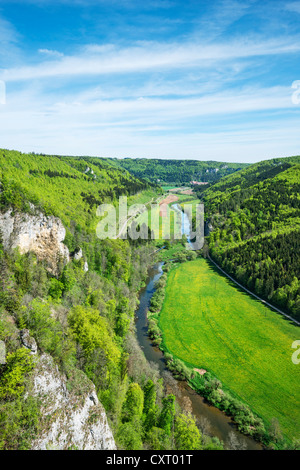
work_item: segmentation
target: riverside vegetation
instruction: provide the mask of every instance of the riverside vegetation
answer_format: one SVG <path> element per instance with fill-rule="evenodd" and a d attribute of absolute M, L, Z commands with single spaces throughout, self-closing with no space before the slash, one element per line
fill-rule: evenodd
<path fill-rule="evenodd" d="M 228 279 L 220 275 L 203 257 L 193 261 L 165 263 L 165 272 L 158 282 L 149 313 L 149 333 L 154 343 L 164 351 L 168 367 L 178 380 L 185 380 L 202 396 L 233 418 L 240 431 L 255 438 L 269 448 L 297 448 L 299 442 L 296 438 L 299 432 L 298 423 L 299 372 L 291 360 L 291 344 L 296 337 L 298 329 L 281 316 L 237 289 Z"/>

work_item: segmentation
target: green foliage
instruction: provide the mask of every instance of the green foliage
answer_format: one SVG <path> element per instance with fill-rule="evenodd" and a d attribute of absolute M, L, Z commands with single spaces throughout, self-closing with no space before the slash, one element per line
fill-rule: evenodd
<path fill-rule="evenodd" d="M 175 420 L 175 428 L 174 432 L 175 444 L 175 448 L 178 450 L 201 450 L 201 435 L 199 430 L 196 425 L 194 420 L 191 416 L 187 416 L 183 414 L 179 414 Z"/>
<path fill-rule="evenodd" d="M 169 394 L 169 395 L 164 398 L 163 397 L 162 403 L 163 405 L 161 413 L 159 419 L 159 427 L 160 427 L 164 430 L 167 435 L 170 435 L 172 430 L 175 414 L 175 397 L 173 394 Z"/>
<path fill-rule="evenodd" d="M 200 193 L 205 206 L 206 217 L 214 228 L 208 238 L 211 257 L 227 272 L 243 285 L 261 297 L 284 310 L 296 318 L 300 316 L 300 292 L 299 287 L 300 269 L 299 247 L 300 219 L 300 157 L 292 157 L 283 159 L 275 159 L 255 164 L 225 179 Z"/>
<path fill-rule="evenodd" d="M 151 379 L 149 379 L 145 385 L 144 388 L 144 407 L 143 411 L 146 415 L 148 414 L 150 410 L 154 410 L 155 409 L 156 401 L 156 390 L 155 385 Z"/>
<path fill-rule="evenodd" d="M 128 422 L 124 422 L 120 427 L 117 433 L 116 438 L 120 449 L 120 447 L 127 450 L 141 450 L 143 446 L 141 435 L 142 434 L 139 419 L 133 419 L 133 421 Z"/>
<path fill-rule="evenodd" d="M 135 383 L 130 384 L 127 392 L 125 401 L 123 405 L 123 422 L 130 421 L 135 417 L 140 418 L 141 419 L 144 405 L 144 395 L 142 390 L 138 383 Z"/>
<path fill-rule="evenodd" d="M 151 448 L 149 449 L 158 450 L 169 450 L 172 448 L 171 439 L 162 428 L 156 427 L 152 427 L 148 434 L 147 435 L 147 445 Z"/>
<path fill-rule="evenodd" d="M 69 247 L 75 249 L 77 245 L 75 225 L 91 232 L 94 231 L 97 223 L 96 210 L 101 203 L 115 203 L 120 195 L 131 197 L 140 192 L 148 191 L 154 196 L 158 190 L 155 185 L 138 179 L 123 169 L 117 168 L 107 159 L 92 157 L 72 157 L 28 154 L 1 149 L 0 154 L 0 169 L 1 179 L 0 210 L 5 210 L 10 207 L 19 212 L 30 212 L 34 210 L 30 204 L 31 203 L 47 215 L 54 215 L 60 217 L 67 229 L 66 242 Z"/>
<path fill-rule="evenodd" d="M 51 354 L 56 360 L 64 362 L 74 353 L 74 347 L 69 337 L 65 335 L 61 323 L 52 317 L 49 303 L 35 298 L 29 305 L 28 307 L 23 307 L 19 315 L 19 322 L 22 322 L 21 326 L 29 329 L 31 334 L 35 339 L 41 351 Z"/>
<path fill-rule="evenodd" d="M 90 308 L 81 306 L 77 306 L 72 308 L 68 316 L 68 321 L 76 339 L 82 348 L 86 356 L 92 354 L 94 350 L 98 349 L 104 351 L 107 361 L 112 364 L 117 364 L 120 359 L 121 355 L 119 350 L 113 339 L 107 320 L 101 316 L 97 310 Z"/>
<path fill-rule="evenodd" d="M 12 400 L 19 397 L 23 394 L 24 390 L 24 384 L 26 376 L 34 367 L 34 362 L 33 358 L 30 354 L 29 350 L 23 347 L 12 353 L 8 353 L 6 357 L 6 364 L 1 366 L 2 369 L 0 379 L 0 400 Z"/>
<path fill-rule="evenodd" d="M 60 298 L 61 298 L 64 288 L 64 284 L 55 278 L 52 278 L 50 281 L 49 294 L 52 298 L 56 300 Z"/>
<path fill-rule="evenodd" d="M 164 184 L 167 183 L 174 183 L 179 185 L 189 183 L 193 180 L 211 182 L 217 181 L 221 178 L 238 170 L 247 166 L 247 164 L 237 163 L 223 163 L 210 161 L 206 162 L 195 160 L 173 160 L 137 158 L 126 158 L 124 159 L 109 159 L 109 161 L 119 168 L 124 168 L 137 177 L 142 178 L 154 183 Z"/>
<path fill-rule="evenodd" d="M 39 430 L 39 421 L 41 416 L 41 412 L 39 400 L 29 395 L 25 400 L 22 396 L 12 401 L 0 403 L 0 450 L 29 450 L 33 439 L 37 434 Z"/>
<path fill-rule="evenodd" d="M 198 448 L 197 433 L 194 420 L 187 421 L 180 416 L 176 419 L 174 395 L 165 396 L 156 370 L 142 361 L 132 366 L 137 354 L 133 347 L 127 352 L 125 346 L 131 336 L 134 324 L 134 312 L 138 304 L 137 295 L 147 276 L 147 268 L 152 262 L 153 245 L 146 241 L 142 243 L 123 240 L 98 240 L 95 233 L 97 222 L 96 207 L 104 202 L 116 205 L 120 195 L 128 196 L 128 203 L 147 203 L 161 193 L 160 188 L 148 181 L 138 179 L 110 159 L 37 155 L 4 150 L 0 154 L 1 185 L 0 208 L 2 212 L 10 208 L 15 212 L 34 214 L 38 211 L 60 217 L 66 229 L 65 242 L 71 253 L 81 247 L 84 257 L 59 268 L 60 274 L 55 278 L 49 274 L 42 263 L 31 253 L 22 256 L 17 250 L 6 252 L 2 249 L 0 235 L 0 298 L 1 308 L 7 321 L 0 320 L 0 336 L 5 342 L 8 352 L 6 365 L 2 366 L 0 384 L 0 449 L 27 449 L 38 431 L 40 403 L 29 395 L 24 397 L 26 379 L 33 366 L 28 351 L 18 349 L 18 328 L 28 328 L 37 342 L 39 351 L 51 354 L 67 377 L 67 389 L 80 395 L 87 392 L 89 379 L 94 382 L 100 400 L 104 406 L 115 433 L 115 437 L 119 447 L 130 450 L 146 448 L 165 449 L 192 447 Z M 215 181 L 220 175 L 236 170 L 238 165 L 231 165 L 218 174 L 212 171 L 216 163 L 202 164 L 196 163 L 184 164 L 179 168 L 171 162 L 167 172 L 156 162 L 152 182 L 160 171 L 182 180 L 187 178 L 199 179 L 206 176 L 209 181 Z M 151 310 L 153 324 L 157 327 L 157 314 L 162 306 L 165 277 L 161 277 Z M 191 370 L 175 358 L 178 377 L 188 378 Z M 178 244 L 178 260 L 185 261 L 187 257 L 182 244 Z M 174 255 L 174 244 L 170 245 L 164 254 Z M 152 163 L 148 162 L 150 166 L 143 177 L 150 177 Z M 82 265 L 86 259 L 90 270 L 85 272 Z M 189 434 L 190 429 L 194 429 L 195 441 Z M 162 341 L 158 330 L 157 342 Z"/>

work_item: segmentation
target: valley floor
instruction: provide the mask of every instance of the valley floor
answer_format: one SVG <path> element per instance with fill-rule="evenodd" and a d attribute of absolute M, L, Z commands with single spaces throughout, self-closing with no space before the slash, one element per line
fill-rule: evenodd
<path fill-rule="evenodd" d="M 169 352 L 193 367 L 210 371 L 222 381 L 224 389 L 229 389 L 232 393 L 250 406 L 253 411 L 269 424 L 274 417 L 278 420 L 283 433 L 288 439 L 299 438 L 300 432 L 299 426 L 300 420 L 299 391 L 300 367 L 292 362 L 292 343 L 300 337 L 298 327 L 237 287 L 208 261 L 204 259 L 197 259 L 190 262 L 181 264 L 170 271 L 167 282 L 165 300 L 160 315 L 159 325 L 163 333 L 164 344 Z"/>

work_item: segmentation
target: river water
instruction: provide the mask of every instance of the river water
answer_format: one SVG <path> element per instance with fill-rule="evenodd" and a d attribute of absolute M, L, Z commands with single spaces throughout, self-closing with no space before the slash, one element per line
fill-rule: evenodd
<path fill-rule="evenodd" d="M 172 390 L 178 401 L 181 406 L 185 406 L 188 401 L 191 406 L 192 413 L 200 424 L 204 419 L 206 423 L 206 429 L 205 434 L 217 437 L 226 444 L 229 442 L 230 437 L 234 436 L 236 441 L 238 441 L 245 450 L 261 450 L 262 448 L 256 441 L 240 433 L 230 418 L 218 409 L 212 406 L 208 403 L 204 399 L 188 386 L 186 382 L 177 381 L 176 390 Z M 138 310 L 136 312 L 136 329 L 138 341 L 148 361 L 157 364 L 160 372 L 161 373 L 167 370 L 163 354 L 159 349 L 153 345 L 148 335 L 148 329 L 147 312 L 150 306 L 151 298 L 155 291 L 155 284 L 162 274 L 162 267 L 163 263 L 158 263 L 150 269 L 146 285 L 140 292 L 140 302 Z M 188 238 L 188 229 L 189 225 L 183 214 L 182 229 Z"/>

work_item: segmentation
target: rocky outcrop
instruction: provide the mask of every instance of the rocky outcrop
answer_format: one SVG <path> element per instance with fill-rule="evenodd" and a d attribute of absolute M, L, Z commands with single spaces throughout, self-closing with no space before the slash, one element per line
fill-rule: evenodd
<path fill-rule="evenodd" d="M 28 329 L 23 329 L 21 330 L 20 331 L 20 336 L 21 344 L 31 351 L 32 356 L 33 355 L 37 354 L 37 345 L 35 339 L 30 336 L 30 333 Z"/>
<path fill-rule="evenodd" d="M 40 397 L 42 404 L 41 430 L 31 446 L 31 450 L 46 450 L 50 449 L 61 450 L 75 449 L 80 450 L 116 450 L 116 445 L 108 423 L 105 411 L 98 399 L 94 385 L 81 371 L 76 370 L 77 377 L 73 383 L 60 373 L 51 356 L 44 354 L 40 358 L 34 370 L 33 380 L 33 395 Z"/>
<path fill-rule="evenodd" d="M 73 258 L 77 261 L 81 259 L 83 257 L 83 253 L 81 248 L 79 248 L 75 250 L 73 254 Z"/>
<path fill-rule="evenodd" d="M 55 275 L 57 271 L 57 261 L 60 256 L 65 262 L 69 262 L 69 250 L 63 243 L 66 233 L 64 226 L 59 218 L 52 216 L 46 216 L 40 212 L 33 215 L 25 213 L 14 213 L 11 209 L 4 213 L 0 213 L 0 228 L 2 235 L 4 249 L 13 249 L 18 247 L 21 254 L 31 251 L 35 253 L 38 259 L 46 262 L 49 271 Z"/>
<path fill-rule="evenodd" d="M 74 260 L 78 261 L 82 259 L 83 257 L 83 252 L 81 248 L 77 248 L 72 254 L 71 252 L 71 256 Z M 83 265 L 83 269 L 86 273 L 89 269 L 88 264 L 86 260 L 85 260 Z"/>
<path fill-rule="evenodd" d="M 6 351 L 5 342 L 1 340 L 0 341 L 0 365 L 2 365 L 6 363 Z"/>

